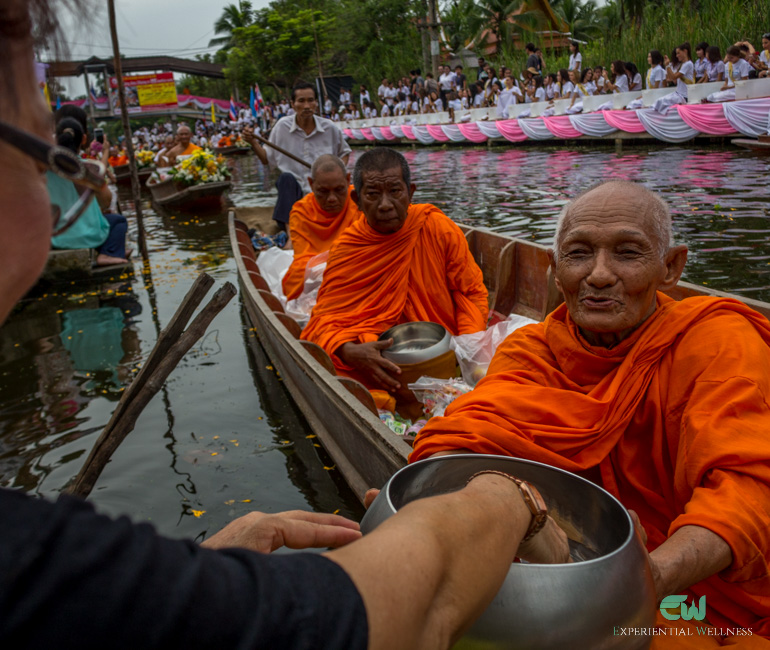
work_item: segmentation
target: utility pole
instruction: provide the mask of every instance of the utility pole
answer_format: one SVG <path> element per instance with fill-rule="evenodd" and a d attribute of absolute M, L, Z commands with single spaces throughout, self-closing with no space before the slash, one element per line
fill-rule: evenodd
<path fill-rule="evenodd" d="M 438 25 L 437 0 L 428 0 L 429 15 L 428 18 L 429 22 L 428 24 L 430 36 L 431 62 L 431 69 L 435 79 L 438 80 L 438 70 L 440 47 L 436 28 Z"/>
<path fill-rule="evenodd" d="M 428 22 L 428 5 L 427 0 L 420 0 L 420 5 L 422 16 L 418 21 L 418 29 L 420 30 L 422 50 L 422 68 L 423 74 L 427 73 L 429 69 L 431 69 L 430 46 L 430 42 L 427 24 Z"/>

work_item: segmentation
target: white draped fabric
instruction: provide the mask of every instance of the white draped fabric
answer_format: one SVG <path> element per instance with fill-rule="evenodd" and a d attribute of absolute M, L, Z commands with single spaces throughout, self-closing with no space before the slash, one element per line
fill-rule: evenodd
<path fill-rule="evenodd" d="M 360 129 L 351 128 L 351 131 L 353 139 L 358 140 L 363 140 L 365 139 Z"/>
<path fill-rule="evenodd" d="M 651 109 L 641 109 L 636 111 L 637 116 L 647 132 L 660 140 L 673 143 L 680 143 L 692 139 L 697 136 L 700 132 L 687 125 L 676 110 L 669 111 L 665 114 L 662 114 L 650 108 Z"/>
<path fill-rule="evenodd" d="M 422 144 L 432 144 L 436 142 L 436 141 L 429 133 L 426 126 L 418 126 L 413 126 L 413 132 L 418 141 Z"/>
<path fill-rule="evenodd" d="M 477 121 L 476 125 L 482 133 L 486 136 L 491 139 L 498 139 L 502 137 L 496 126 L 494 121 Z"/>
<path fill-rule="evenodd" d="M 441 125 L 442 130 L 449 139 L 454 142 L 460 142 L 467 141 L 465 137 L 461 132 L 459 127 L 455 124 L 447 124 L 445 125 Z"/>
<path fill-rule="evenodd" d="M 735 129 L 746 136 L 755 137 L 770 132 L 770 98 L 761 98 L 722 104 L 725 117 Z"/>
<path fill-rule="evenodd" d="M 401 126 L 393 124 L 390 127 L 392 134 L 397 138 L 404 138 L 406 137 L 401 128 Z"/>
<path fill-rule="evenodd" d="M 589 113 L 587 114 L 570 115 L 569 118 L 573 128 L 587 136 L 594 137 L 603 137 L 618 130 L 607 123 L 602 113 Z"/>
<path fill-rule="evenodd" d="M 518 120 L 518 124 L 522 131 L 526 134 L 529 139 L 540 140 L 550 139 L 554 137 L 554 135 L 546 126 L 542 119 L 538 118 L 533 118 L 529 119 L 522 119 Z"/>
<path fill-rule="evenodd" d="M 386 139 L 384 135 L 382 133 L 380 128 L 378 127 L 371 127 L 371 131 L 376 140 L 381 141 L 385 140 Z"/>

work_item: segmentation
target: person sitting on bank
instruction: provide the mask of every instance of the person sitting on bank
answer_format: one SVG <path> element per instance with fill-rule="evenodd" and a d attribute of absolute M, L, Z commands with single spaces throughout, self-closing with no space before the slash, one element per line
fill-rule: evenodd
<path fill-rule="evenodd" d="M 106 183 L 83 213 L 72 226 L 51 240 L 51 248 L 68 250 L 92 248 L 97 250 L 96 266 L 105 266 L 128 263 L 125 242 L 127 228 L 127 221 L 125 216 L 102 212 L 108 210 L 112 202 L 112 193 Z M 64 216 L 78 203 L 81 193 L 84 189 L 52 172 L 48 171 L 46 175 L 46 183 L 52 206 L 57 206 L 60 212 L 60 221 L 64 221 Z M 57 144 L 77 154 L 87 141 L 87 136 L 82 125 L 87 121 L 83 110 L 82 121 L 72 117 L 65 117 L 56 124 L 56 138 Z"/>
<path fill-rule="evenodd" d="M 712 46 L 707 47 L 705 74 L 702 80 L 703 83 L 711 82 L 724 81 L 725 67 L 719 46 Z"/>
<path fill-rule="evenodd" d="M 664 87 L 666 76 L 666 72 L 663 66 L 663 54 L 658 50 L 649 50 L 647 59 L 649 67 L 646 76 L 646 86 L 647 90 L 656 89 Z M 628 104 L 626 108 L 630 110 L 635 110 L 643 107 L 643 99 L 641 95 L 636 99 Z"/>
<path fill-rule="evenodd" d="M 306 268 L 309 261 L 316 256 L 328 250 L 340 234 L 355 220 L 362 215 L 351 195 L 350 176 L 342 160 L 330 154 L 323 154 L 313 163 L 308 180 L 312 191 L 294 204 L 290 217 L 289 228 L 294 256 L 293 261 L 282 281 L 283 290 L 287 299 L 295 299 L 302 293 Z"/>
<path fill-rule="evenodd" d="M 717 103 L 735 100 L 735 81 L 748 79 L 751 68 L 750 64 L 741 56 L 741 50 L 735 46 L 730 46 L 726 52 L 725 78 L 723 86 L 720 90 L 710 94 L 703 100 L 704 103 L 708 102 Z"/>
<path fill-rule="evenodd" d="M 687 258 L 687 247 L 671 245 L 671 215 L 663 198 L 636 183 L 610 180 L 580 195 L 563 209 L 558 221 L 553 250 L 548 251 L 555 282 L 565 301 L 541 323 L 518 329 L 499 346 L 485 378 L 446 409 L 446 417 L 431 419 L 416 438 L 410 463 L 439 454 L 470 452 L 513 456 L 538 461 L 583 475 L 606 489 L 637 514 L 645 531 L 658 600 L 672 594 L 708 595 L 708 622 L 717 627 L 752 628 L 754 636 L 770 636 L 770 440 L 766 434 L 770 427 L 770 324 L 766 318 L 735 299 L 702 296 L 675 301 L 664 294 L 677 285 Z"/>
<path fill-rule="evenodd" d="M 340 130 L 332 121 L 315 114 L 318 107 L 315 86 L 306 82 L 299 82 L 292 87 L 291 104 L 294 113 L 279 120 L 270 132 L 269 141 L 301 160 L 307 161 L 306 165 L 291 158 L 268 146 L 264 149 L 256 139 L 251 127 L 244 128 L 242 135 L 244 140 L 249 143 L 262 164 L 278 168 L 281 173 L 276 183 L 278 195 L 272 218 L 284 232 L 288 226 L 291 210 L 295 202 L 311 191 L 307 179 L 308 166 L 322 154 L 333 154 L 347 163 L 351 149 L 344 139 Z"/>
<path fill-rule="evenodd" d="M 399 389 L 398 367 L 382 357 L 381 350 L 389 348 L 393 341 L 378 342 L 379 335 L 396 324 L 415 321 L 431 321 L 442 325 L 454 335 L 485 330 L 488 312 L 487 291 L 483 283 L 482 272 L 475 262 L 461 229 L 432 204 L 411 204 L 415 189 L 406 160 L 399 152 L 381 146 L 366 152 L 357 161 L 354 172 L 352 196 L 364 215 L 341 234 L 331 249 L 318 299 L 302 337 L 323 347 L 331 357 L 339 373 L 355 378 L 371 389 Z"/>
<path fill-rule="evenodd" d="M 695 84 L 695 69 L 691 57 L 691 49 L 689 43 L 685 42 L 676 48 L 672 54 L 675 58 L 670 60 L 666 72 L 666 79 L 667 83 L 676 85 L 676 91 L 656 100 L 652 108 L 657 112 L 665 114 L 675 105 L 687 103 L 688 97 L 688 85 Z"/>
<path fill-rule="evenodd" d="M 165 157 L 170 167 L 178 163 L 177 158 L 181 156 L 188 156 L 202 148 L 191 142 L 192 136 L 192 131 L 187 125 L 180 125 L 177 129 L 177 144 L 167 153 Z"/>

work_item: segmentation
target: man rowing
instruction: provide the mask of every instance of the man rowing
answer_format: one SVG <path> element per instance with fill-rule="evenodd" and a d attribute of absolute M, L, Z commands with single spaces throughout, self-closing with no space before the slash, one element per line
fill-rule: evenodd
<path fill-rule="evenodd" d="M 454 334 L 471 333 L 485 329 L 488 312 L 487 294 L 481 271 L 473 259 L 462 231 L 441 210 L 430 204 L 410 204 L 416 186 L 411 182 L 408 164 L 401 154 L 389 148 L 375 148 L 362 155 L 355 165 L 352 196 L 365 216 L 343 232 L 332 247 L 317 302 L 302 337 L 322 346 L 332 358 L 339 373 L 358 379 L 369 388 L 399 389 L 398 367 L 380 355 L 393 342 L 377 340 L 380 335 L 395 324 L 414 321 L 430 321 L 441 324 Z"/>
<path fill-rule="evenodd" d="M 322 154 L 332 154 L 342 159 L 347 164 L 351 150 L 338 129 L 331 120 L 315 115 L 318 106 L 314 86 L 306 82 L 299 82 L 292 88 L 291 105 L 295 113 L 280 119 L 270 131 L 269 141 L 308 164 L 306 165 L 269 147 L 263 148 L 256 139 L 251 127 L 243 128 L 243 139 L 248 142 L 262 163 L 279 169 L 281 173 L 276 183 L 278 196 L 272 217 L 282 230 L 286 230 L 293 204 L 311 190 L 307 178 L 308 167 Z"/>
<path fill-rule="evenodd" d="M 288 299 L 295 299 L 302 293 L 306 268 L 309 261 L 316 256 L 327 251 L 342 232 L 356 219 L 361 215 L 357 205 L 350 195 L 350 175 L 341 159 L 331 154 L 323 154 L 313 163 L 308 180 L 312 191 L 294 204 L 290 217 L 289 228 L 294 254 L 293 262 L 283 279 L 283 291 Z"/>
<path fill-rule="evenodd" d="M 641 185 L 612 180 L 588 191 L 567 205 L 560 216 L 550 257 L 556 283 L 566 301 L 541 323 L 522 328 L 509 337 L 497 351 L 486 376 L 472 392 L 454 401 L 443 418 L 432 419 L 417 438 L 410 462 L 441 454 L 471 452 L 517 456 L 553 465 L 592 478 L 638 514 L 646 534 L 658 599 L 671 595 L 707 596 L 707 621 L 718 628 L 752 628 L 755 640 L 770 636 L 770 404 L 770 326 L 767 319 L 737 300 L 718 297 L 696 297 L 676 302 L 663 293 L 676 286 L 686 262 L 687 247 L 671 245 L 671 217 L 665 201 Z M 699 647 L 712 647 L 705 638 L 698 638 Z"/>
<path fill-rule="evenodd" d="M 192 132 L 188 126 L 184 125 L 180 125 L 177 130 L 177 144 L 169 150 L 165 157 L 170 166 L 176 164 L 178 156 L 187 156 L 202 148 L 191 142 Z"/>

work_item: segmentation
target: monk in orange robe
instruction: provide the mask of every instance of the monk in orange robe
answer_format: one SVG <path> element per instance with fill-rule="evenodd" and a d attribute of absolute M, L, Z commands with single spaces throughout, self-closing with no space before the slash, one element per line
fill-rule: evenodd
<path fill-rule="evenodd" d="M 294 253 L 293 261 L 283 280 L 283 291 L 288 299 L 295 299 L 302 293 L 306 268 L 309 261 L 314 257 L 328 250 L 337 238 L 353 221 L 362 216 L 355 201 L 351 198 L 350 175 L 341 159 L 330 154 L 326 154 L 319 157 L 313 164 L 308 180 L 312 191 L 294 204 L 290 213 L 289 230 Z"/>
<path fill-rule="evenodd" d="M 488 312 L 488 298 L 481 271 L 473 259 L 462 231 L 434 205 L 410 203 L 414 190 L 406 160 L 397 151 L 382 147 L 365 152 L 356 163 L 352 196 L 366 217 L 357 220 L 341 234 L 331 249 L 318 299 L 302 337 L 322 346 L 332 358 L 339 373 L 358 379 L 369 388 L 399 389 L 399 368 L 381 355 L 381 350 L 389 348 L 393 341 L 377 341 L 379 335 L 396 324 L 414 321 L 431 321 L 441 324 L 454 334 L 477 332 L 485 328 Z"/>
<path fill-rule="evenodd" d="M 218 141 L 217 146 L 218 148 L 228 147 L 232 146 L 232 142 L 231 138 L 227 135 L 223 135 Z"/>
<path fill-rule="evenodd" d="M 184 156 L 189 155 L 202 148 L 191 142 L 192 133 L 189 127 L 185 125 L 183 125 L 177 128 L 177 143 L 166 155 L 166 159 L 170 165 L 174 165 L 178 156 Z"/>
<path fill-rule="evenodd" d="M 128 164 L 128 159 L 124 152 L 120 152 L 117 147 L 111 147 L 110 151 L 110 155 L 108 159 L 109 165 L 114 168 L 115 167 L 122 166 Z"/>
<path fill-rule="evenodd" d="M 655 648 L 740 646 L 770 649 L 770 527 L 770 322 L 738 300 L 715 297 L 694 297 L 677 302 L 661 293 L 676 286 L 687 258 L 685 246 L 670 247 L 671 219 L 666 205 L 657 195 L 634 183 L 610 181 L 578 197 L 561 214 L 551 258 L 557 285 L 566 301 L 541 323 L 519 329 L 498 348 L 487 375 L 472 392 L 451 403 L 444 418 L 435 418 L 418 434 L 410 462 L 438 454 L 470 452 L 516 456 L 546 463 L 593 479 L 638 515 L 644 530 L 659 601 L 670 595 L 688 595 L 687 603 L 706 595 L 707 622 L 716 628 L 751 629 L 752 638 L 697 635 L 655 637 Z M 673 625 L 659 616 L 659 624 L 669 629 Z M 703 625 L 678 621 L 675 626 Z"/>

